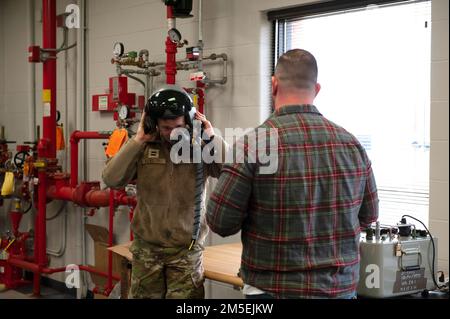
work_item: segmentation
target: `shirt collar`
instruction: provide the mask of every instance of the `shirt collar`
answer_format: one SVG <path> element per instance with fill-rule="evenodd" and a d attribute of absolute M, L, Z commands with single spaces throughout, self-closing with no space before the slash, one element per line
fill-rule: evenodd
<path fill-rule="evenodd" d="M 320 115 L 322 115 L 314 105 L 310 104 L 303 104 L 301 105 L 285 105 L 278 109 L 274 112 L 274 116 L 279 116 L 287 114 L 298 113 L 314 113 Z"/>

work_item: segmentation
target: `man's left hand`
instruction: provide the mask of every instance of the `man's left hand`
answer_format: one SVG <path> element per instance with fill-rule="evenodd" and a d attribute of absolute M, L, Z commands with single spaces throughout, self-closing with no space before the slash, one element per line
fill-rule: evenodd
<path fill-rule="evenodd" d="M 215 135 L 213 127 L 210 121 L 207 120 L 205 115 L 197 111 L 195 115 L 195 119 L 201 121 L 203 126 L 204 132 L 209 136 L 207 137 L 211 138 Z"/>

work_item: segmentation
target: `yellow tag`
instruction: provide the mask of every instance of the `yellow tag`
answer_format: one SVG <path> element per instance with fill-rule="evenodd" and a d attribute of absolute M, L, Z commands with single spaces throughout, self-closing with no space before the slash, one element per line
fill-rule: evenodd
<path fill-rule="evenodd" d="M 41 160 L 39 161 L 34 162 L 33 166 L 37 168 L 45 168 L 46 166 L 46 162 Z"/>
<path fill-rule="evenodd" d="M 3 196 L 8 196 L 14 193 L 14 174 L 11 172 L 6 172 L 5 174 L 4 181 L 1 192 L 2 197 Z"/>
<path fill-rule="evenodd" d="M 193 103 L 195 107 L 198 107 L 198 96 L 199 95 L 195 94 L 193 96 Z"/>
<path fill-rule="evenodd" d="M 48 103 L 51 102 L 51 90 L 49 89 L 44 89 L 42 95 L 42 100 L 44 103 Z"/>

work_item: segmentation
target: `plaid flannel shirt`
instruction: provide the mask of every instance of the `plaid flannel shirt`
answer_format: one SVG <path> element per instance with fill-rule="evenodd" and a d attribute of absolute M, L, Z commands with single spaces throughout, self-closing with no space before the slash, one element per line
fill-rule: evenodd
<path fill-rule="evenodd" d="M 378 219 L 378 199 L 375 181 L 370 162 L 364 149 L 355 137 L 342 128 L 323 117 L 313 105 L 289 105 L 279 109 L 259 128 L 275 128 L 278 132 L 278 168 L 274 174 L 260 174 L 261 161 L 225 164 L 208 204 L 206 217 L 211 230 L 223 236 L 232 235 L 241 230 L 243 249 L 240 272 L 244 282 L 280 298 L 339 298 L 355 291 L 359 278 L 359 237 L 361 229 Z"/>

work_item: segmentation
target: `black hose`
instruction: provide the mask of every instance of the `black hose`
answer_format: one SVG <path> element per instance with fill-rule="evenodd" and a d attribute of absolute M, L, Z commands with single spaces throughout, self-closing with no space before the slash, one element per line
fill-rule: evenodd
<path fill-rule="evenodd" d="M 28 205 L 27 209 L 24 210 L 23 213 L 24 214 L 28 213 L 31 209 L 33 205 L 32 201 L 29 201 L 29 207 Z"/>
<path fill-rule="evenodd" d="M 428 229 L 423 222 L 416 218 L 412 216 L 408 215 L 403 215 L 402 218 L 406 217 L 411 218 L 415 220 L 421 224 L 426 230 L 430 236 L 431 241 L 433 250 L 432 259 L 432 263 L 431 267 L 432 267 L 431 271 L 432 271 L 431 275 L 434 283 L 437 288 L 440 289 L 445 288 L 445 286 L 439 286 L 439 285 L 436 280 L 435 275 L 435 267 L 434 269 L 435 263 L 435 255 L 436 253 L 434 240 L 432 235 Z"/>
<path fill-rule="evenodd" d="M 201 213 L 203 198 L 204 183 L 203 164 L 202 162 L 196 164 L 195 192 L 194 207 L 194 219 L 192 237 L 191 243 L 189 249 L 190 251 L 198 239 L 200 230 L 201 220 Z"/>

